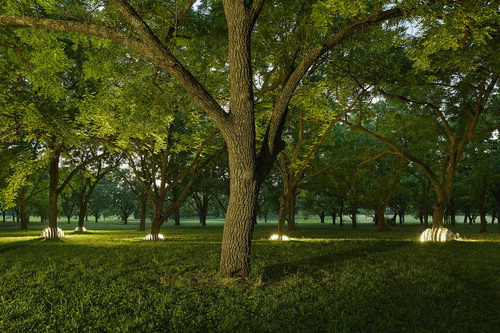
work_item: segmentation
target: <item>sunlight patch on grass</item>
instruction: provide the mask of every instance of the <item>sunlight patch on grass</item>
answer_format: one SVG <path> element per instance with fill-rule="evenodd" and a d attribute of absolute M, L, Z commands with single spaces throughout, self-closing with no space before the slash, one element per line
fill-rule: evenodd
<path fill-rule="evenodd" d="M 25 241 L 32 241 L 38 239 L 40 239 L 40 236 L 8 236 L 4 237 L 0 237 L 0 244 L 3 243 L 8 244 L 6 243 L 11 243 Z"/>

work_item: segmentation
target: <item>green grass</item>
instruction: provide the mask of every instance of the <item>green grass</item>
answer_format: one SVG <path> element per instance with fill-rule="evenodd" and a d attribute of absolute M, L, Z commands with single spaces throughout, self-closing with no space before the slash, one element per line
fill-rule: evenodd
<path fill-rule="evenodd" d="M 276 223 L 256 225 L 252 250 L 252 274 L 245 280 L 224 279 L 217 274 L 222 228 L 220 220 L 202 228 L 194 221 L 185 222 L 180 228 L 167 224 L 163 231 L 169 241 L 153 243 L 141 241 L 146 232 L 137 232 L 136 220 L 126 227 L 110 220 L 99 224 L 100 231 L 89 222 L 90 233 L 78 234 L 67 229 L 63 240 L 44 240 L 37 237 L 44 226 L 33 223 L 27 232 L 0 225 L 0 332 L 330 332 L 494 332 L 500 325 L 500 231 L 497 225 L 488 225 L 488 234 L 478 234 L 479 225 L 458 225 L 453 229 L 464 237 L 465 241 L 440 244 L 420 244 L 416 240 L 423 228 L 411 224 L 393 227 L 389 233 L 374 232 L 371 224 L 362 225 L 355 231 L 347 225 L 342 228 L 327 224 L 299 223 L 299 230 L 289 234 L 295 240 L 287 242 L 273 242 L 266 239 L 276 230 Z"/>

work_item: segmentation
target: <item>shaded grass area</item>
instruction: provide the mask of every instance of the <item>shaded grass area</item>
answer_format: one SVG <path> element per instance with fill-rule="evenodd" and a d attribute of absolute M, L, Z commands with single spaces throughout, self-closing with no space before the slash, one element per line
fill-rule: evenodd
<path fill-rule="evenodd" d="M 39 230 L 0 230 L 0 332 L 205 332 L 210 331 L 241 332 L 493 332 L 500 326 L 500 234 L 495 226 L 489 234 L 478 234 L 476 228 L 456 226 L 467 241 L 438 244 L 421 244 L 415 241 L 421 231 L 418 225 L 399 226 L 388 233 L 372 232 L 373 226 L 362 226 L 357 230 L 336 228 L 329 225 L 303 224 L 291 236 L 297 240 L 288 242 L 273 242 L 266 240 L 275 230 L 275 224 L 259 225 L 255 229 L 252 253 L 252 273 L 247 279 L 239 280 L 223 278 L 217 275 L 222 225 L 217 223 L 204 228 L 188 223 L 181 227 L 167 226 L 163 231 L 169 241 L 153 243 L 145 242 L 140 239 L 147 233 L 130 230 L 94 230 L 86 234 L 67 232 L 67 237 L 61 240 L 45 240 L 38 238 Z"/>

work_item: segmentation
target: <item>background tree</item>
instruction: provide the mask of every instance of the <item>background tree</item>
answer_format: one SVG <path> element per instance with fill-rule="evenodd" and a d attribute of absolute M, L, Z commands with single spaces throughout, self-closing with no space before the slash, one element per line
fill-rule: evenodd
<path fill-rule="evenodd" d="M 97 184 L 93 192 L 89 201 L 88 210 L 93 217 L 94 215 L 95 223 L 98 223 L 98 221 L 102 216 L 106 217 L 112 215 L 111 208 L 113 204 L 113 194 L 116 188 L 116 184 L 113 181 L 113 177 L 108 176 L 101 179 Z"/>
<path fill-rule="evenodd" d="M 136 201 L 137 199 L 133 192 L 132 186 L 132 182 L 130 180 L 133 176 L 130 170 L 126 169 L 122 169 L 116 172 L 115 172 L 113 180 L 115 187 L 112 194 L 113 203 L 116 207 L 123 224 L 128 224 L 128 219 L 131 214 L 133 214 L 134 210 L 137 206 Z"/>
<path fill-rule="evenodd" d="M 92 194 L 96 187 L 99 181 L 109 174 L 117 169 L 121 163 L 123 158 L 119 155 L 112 155 L 102 152 L 102 147 L 87 145 L 77 150 L 73 151 L 69 163 L 77 166 L 84 164 L 84 167 L 74 176 L 74 181 L 69 183 L 77 199 L 78 211 L 78 220 L 76 230 L 82 232 L 84 223 L 88 214 L 88 207 Z M 93 161 L 88 164 L 87 161 Z"/>

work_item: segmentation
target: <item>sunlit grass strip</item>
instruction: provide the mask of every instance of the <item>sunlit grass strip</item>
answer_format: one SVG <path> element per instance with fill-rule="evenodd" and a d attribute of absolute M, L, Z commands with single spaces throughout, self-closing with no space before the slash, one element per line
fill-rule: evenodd
<path fill-rule="evenodd" d="M 63 238 L 64 236 L 64 231 L 60 228 L 52 228 L 48 227 L 43 230 L 41 234 L 41 237 L 49 239 L 59 238 Z"/>

